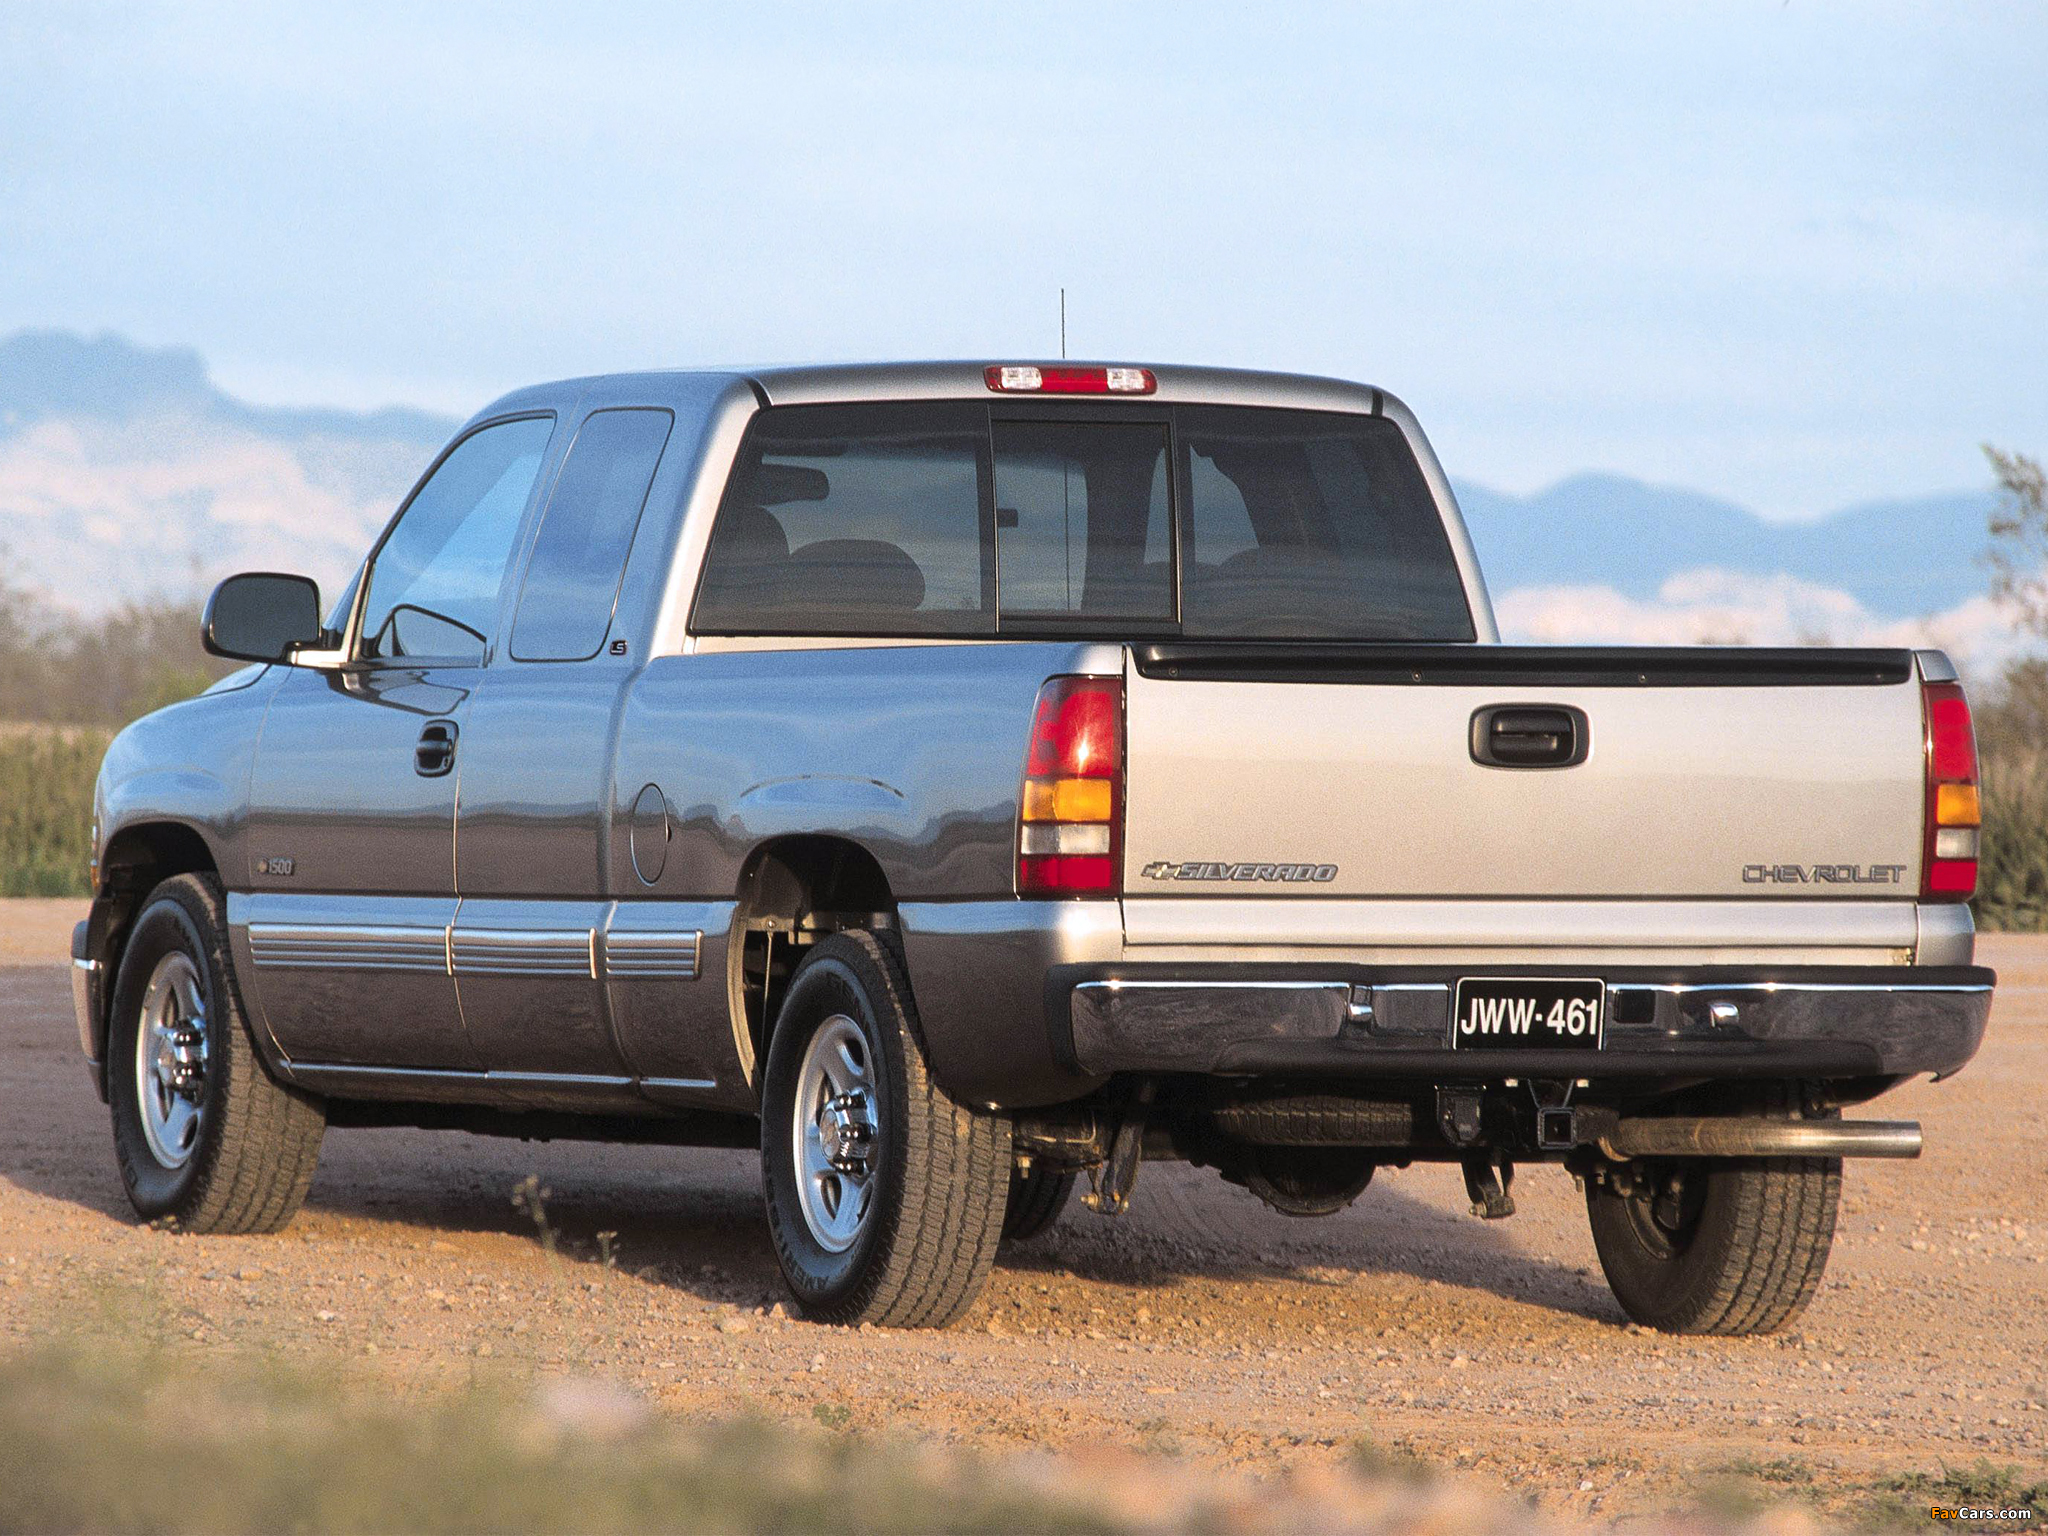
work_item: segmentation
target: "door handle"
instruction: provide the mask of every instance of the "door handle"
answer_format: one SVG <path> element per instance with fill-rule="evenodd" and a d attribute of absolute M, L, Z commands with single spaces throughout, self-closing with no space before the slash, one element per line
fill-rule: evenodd
<path fill-rule="evenodd" d="M 451 769 L 455 759 L 458 730 L 455 722 L 450 720 L 437 720 L 428 723 L 423 729 L 415 748 L 415 767 L 418 774 L 425 777 L 445 776 Z"/>
<path fill-rule="evenodd" d="M 1476 710 L 1471 719 L 1470 748 L 1472 758 L 1482 765 L 1509 768 L 1559 768 L 1577 765 L 1585 760 L 1590 746 L 1589 724 L 1583 711 L 1568 705 L 1494 705 Z"/>

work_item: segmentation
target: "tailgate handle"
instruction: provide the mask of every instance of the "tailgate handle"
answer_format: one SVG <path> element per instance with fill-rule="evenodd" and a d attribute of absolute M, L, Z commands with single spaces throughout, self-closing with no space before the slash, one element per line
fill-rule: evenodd
<path fill-rule="evenodd" d="M 1591 742 L 1585 712 L 1570 706 L 1516 704 L 1485 707 L 1475 711 L 1471 721 L 1470 748 L 1473 759 L 1483 765 L 1508 768 L 1561 768 L 1584 762 Z"/>

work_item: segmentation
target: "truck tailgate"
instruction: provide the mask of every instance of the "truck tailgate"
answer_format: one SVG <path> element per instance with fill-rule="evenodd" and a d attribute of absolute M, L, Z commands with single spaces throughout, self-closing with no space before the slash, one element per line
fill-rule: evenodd
<path fill-rule="evenodd" d="M 1300 648 L 1134 646 L 1127 676 L 1127 785 L 1124 885 L 1129 898 L 1515 898 L 1913 901 L 1919 886 L 1924 786 L 1922 700 L 1910 651 L 1593 651 L 1522 647 Z M 1502 705 L 1561 706 L 1584 713 L 1584 760 L 1562 767 L 1499 767 L 1475 760 L 1474 713 Z"/>

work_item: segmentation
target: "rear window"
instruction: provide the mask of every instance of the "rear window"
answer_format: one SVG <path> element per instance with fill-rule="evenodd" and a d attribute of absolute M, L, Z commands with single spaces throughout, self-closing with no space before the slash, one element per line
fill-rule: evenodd
<path fill-rule="evenodd" d="M 1191 556 L 1184 568 L 1183 633 L 1191 637 L 1302 639 L 1471 640 L 1476 636 L 1447 535 L 1416 461 L 1397 425 L 1382 418 L 1332 413 L 1187 407 L 1178 412 L 1178 431 L 1188 461 Z"/>
<path fill-rule="evenodd" d="M 1434 502 L 1399 427 L 1380 417 L 1258 408 L 1167 406 L 1065 412 L 962 401 L 778 408 L 760 412 L 746 436 L 713 532 L 693 624 L 700 633 L 922 636 L 1124 631 L 1219 638 L 1468 641 L 1476 636 L 1454 558 Z"/>
<path fill-rule="evenodd" d="M 1171 620 L 1175 609 L 1169 524 L 1170 442 L 1165 423 L 997 422 L 993 425 L 999 603 L 1005 618 L 1095 616 Z"/>

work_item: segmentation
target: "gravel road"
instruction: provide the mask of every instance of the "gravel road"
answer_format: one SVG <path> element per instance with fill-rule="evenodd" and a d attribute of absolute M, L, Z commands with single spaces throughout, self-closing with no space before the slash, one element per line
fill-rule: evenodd
<path fill-rule="evenodd" d="M 1990 937 L 1979 951 L 2003 978 L 1986 1050 L 1957 1081 L 1907 1086 L 1876 1112 L 1923 1119 L 1930 1147 L 1918 1163 L 1852 1163 L 1825 1288 L 1794 1334 L 1766 1340 L 1679 1340 L 1628 1328 L 1601 1281 L 1579 1199 L 1562 1171 L 1534 1167 L 1516 1185 L 1522 1213 L 1500 1224 L 1470 1218 L 1456 1170 L 1428 1166 L 1383 1175 L 1348 1213 L 1322 1221 L 1289 1221 L 1209 1174 L 1149 1164 L 1126 1217 L 1104 1221 L 1075 1206 L 1043 1240 L 1009 1254 L 970 1318 L 946 1334 L 830 1330 L 783 1317 L 751 1159 L 738 1153 L 510 1142 L 446 1132 L 330 1131 L 307 1210 L 280 1238 L 190 1238 L 138 1228 L 120 1194 L 102 1110 L 78 1061 L 62 955 L 70 904 L 0 902 L 0 1340 L 29 1339 L 129 1289 L 169 1315 L 183 1349 L 262 1348 L 312 1360 L 347 1356 L 405 1393 L 486 1376 L 595 1375 L 693 1416 L 752 1411 L 994 1448 L 1140 1446 L 1219 1468 L 1296 1469 L 1370 1440 L 1534 1497 L 1555 1511 L 1614 1515 L 1657 1506 L 1715 1467 L 1774 1464 L 1824 1481 L 1990 1461 L 2048 1469 L 2048 1144 L 2036 1108 L 2048 1076 L 2048 938 Z M 511 1194 L 530 1175 L 545 1188 L 552 1254 Z"/>

